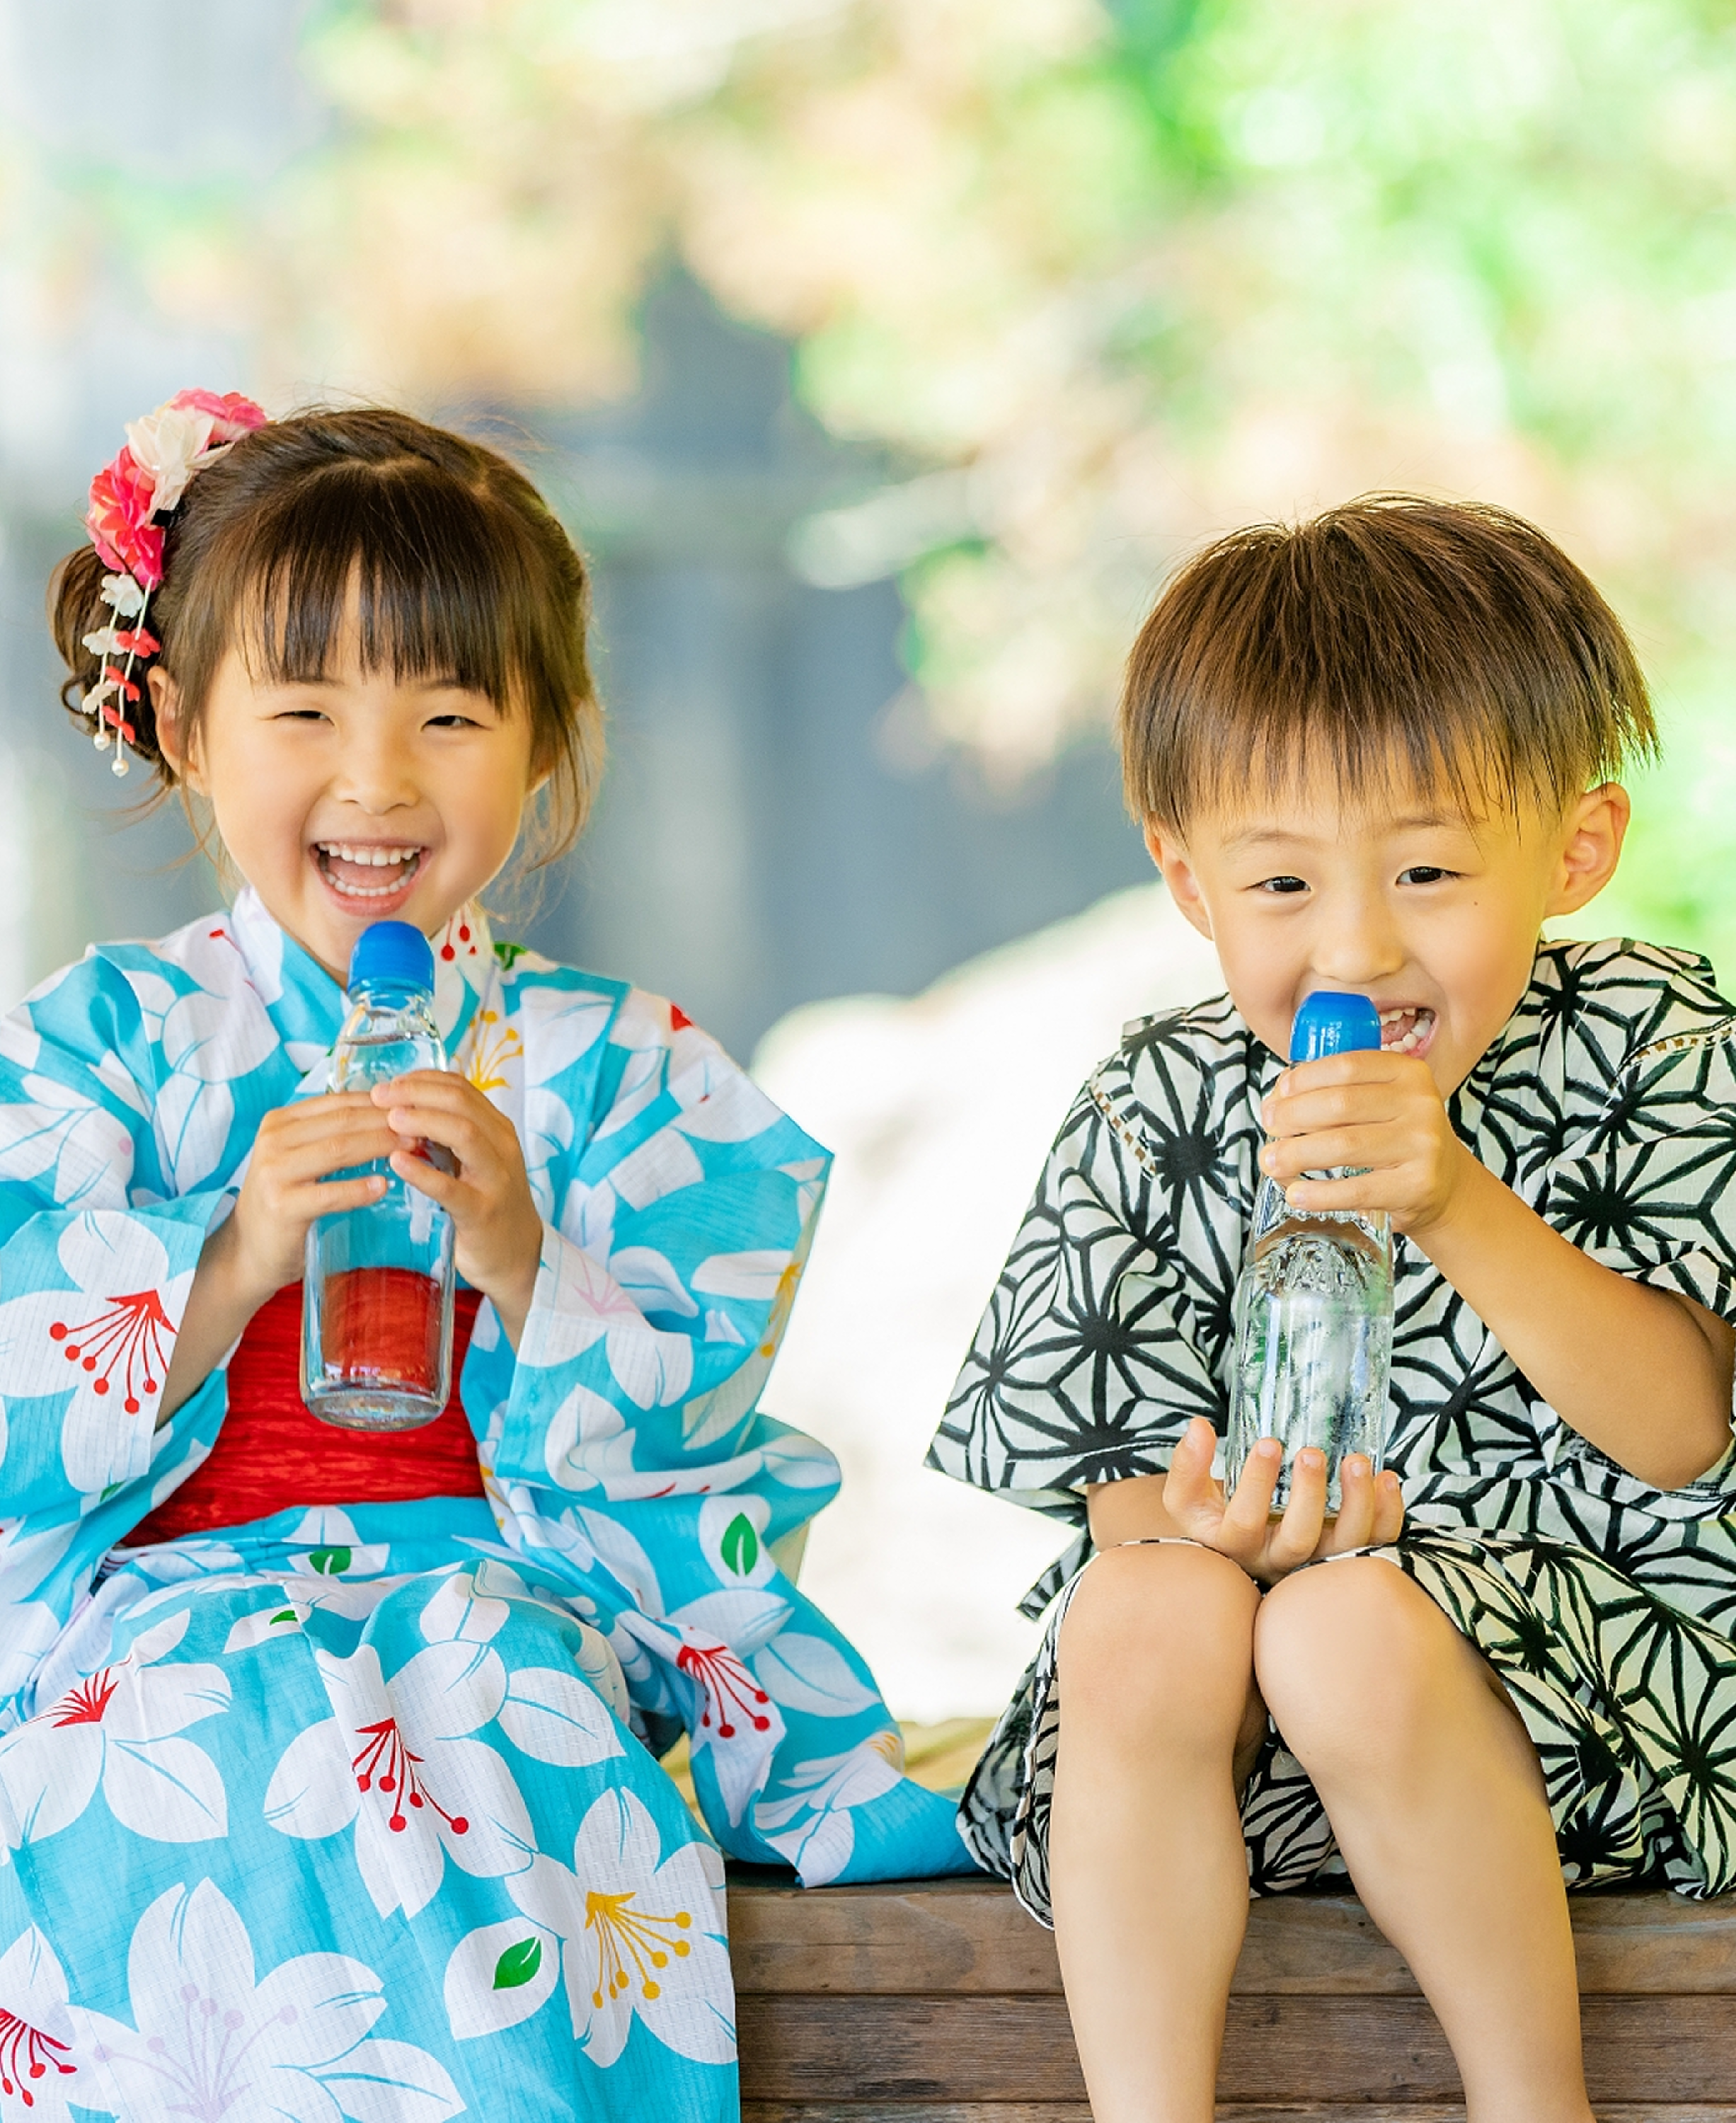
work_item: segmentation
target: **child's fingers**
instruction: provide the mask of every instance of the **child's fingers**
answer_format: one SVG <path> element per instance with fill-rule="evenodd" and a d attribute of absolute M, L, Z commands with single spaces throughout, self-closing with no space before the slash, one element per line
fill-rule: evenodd
<path fill-rule="evenodd" d="M 1402 1530 L 1405 1511 L 1403 1495 L 1399 1477 L 1393 1470 L 1386 1469 L 1377 1479 L 1374 1487 L 1373 1528 L 1366 1545 L 1386 1545 L 1396 1540 Z"/>
<path fill-rule="evenodd" d="M 1282 1518 L 1266 1544 L 1265 1559 L 1269 1572 L 1274 1576 L 1284 1574 L 1311 1558 L 1320 1547 L 1324 1521 L 1326 1491 L 1326 1460 L 1324 1452 L 1311 1446 L 1296 1453 L 1290 1467 L 1290 1494 Z"/>
<path fill-rule="evenodd" d="M 1345 1458 L 1340 1466 L 1340 1507 L 1322 1547 L 1325 1552 L 1340 1553 L 1368 1545 L 1373 1539 L 1375 1521 L 1375 1488 L 1372 1465 L 1366 1455 L 1353 1454 Z"/>
<path fill-rule="evenodd" d="M 1225 1506 L 1219 1537 L 1213 1544 L 1237 1556 L 1258 1554 L 1264 1545 L 1270 1518 L 1273 1493 L 1283 1469 L 1283 1446 L 1277 1438 L 1263 1437 L 1255 1441 L 1246 1458 L 1234 1490 Z"/>
<path fill-rule="evenodd" d="M 1214 1521 L 1222 1510 L 1222 1493 L 1211 1471 L 1218 1441 L 1211 1422 L 1202 1417 L 1192 1419 L 1175 1448 L 1166 1479 L 1162 1502 L 1172 1518 L 1185 1525 L 1208 1512 Z"/>
<path fill-rule="evenodd" d="M 375 1114 L 369 1113 L 340 1122 L 325 1133 L 292 1141 L 260 1140 L 250 1169 L 250 1178 L 258 1174 L 258 1183 L 275 1189 L 293 1187 L 352 1165 L 388 1156 L 397 1146 L 398 1138 Z"/>
<path fill-rule="evenodd" d="M 367 1206 L 380 1199 L 388 1184 L 384 1174 L 369 1174 L 356 1179 L 321 1182 L 303 1189 L 298 1204 L 305 1208 L 307 1221 L 310 1223 L 319 1217 Z"/>
<path fill-rule="evenodd" d="M 477 1192 L 462 1176 L 445 1173 L 427 1158 L 400 1149 L 392 1152 L 388 1160 L 393 1171 L 415 1190 L 424 1194 L 457 1217 L 467 1198 Z"/>
<path fill-rule="evenodd" d="M 1264 1145 L 1260 1156 L 1260 1169 L 1282 1183 L 1297 1178 L 1303 1173 L 1338 1168 L 1390 1167 L 1409 1159 L 1424 1146 L 1408 1129 L 1390 1123 L 1326 1130 L 1293 1136 Z"/>

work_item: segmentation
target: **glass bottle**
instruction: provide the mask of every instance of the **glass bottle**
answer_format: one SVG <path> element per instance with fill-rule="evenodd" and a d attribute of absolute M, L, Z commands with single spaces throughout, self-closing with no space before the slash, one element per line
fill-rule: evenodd
<path fill-rule="evenodd" d="M 1385 1211 L 1296 1210 L 1275 1180 L 1262 1179 L 1234 1304 L 1235 1355 L 1226 1481 L 1232 1488 L 1256 1439 L 1278 1437 L 1285 1455 L 1272 1507 L 1279 1511 L 1288 1500 L 1293 1455 L 1307 1446 L 1326 1454 L 1329 1513 L 1340 1507 L 1340 1467 L 1346 1454 L 1364 1453 L 1377 1472 L 1382 1464 L 1386 1435 L 1394 1300 L 1391 1226 Z M 1290 1059 L 1294 1063 L 1381 1045 L 1379 1015 L 1367 997 L 1320 991 L 1305 998 L 1293 1029 Z"/>
<path fill-rule="evenodd" d="M 448 1211 L 407 1184 L 382 1159 L 334 1176 L 350 1178 L 378 1173 L 388 1181 L 386 1194 L 373 1204 L 317 1220 L 307 1234 L 303 1291 L 302 1389 L 306 1405 L 320 1418 L 340 1427 L 382 1432 L 418 1427 L 440 1415 L 449 1395 L 454 1287 L 453 1231 Z M 434 958 L 428 940 L 411 924 L 390 921 L 373 923 L 357 939 L 349 972 L 349 1013 L 333 1050 L 330 1082 L 332 1091 L 364 1090 L 416 1070 L 447 1068 L 446 1050 L 434 1016 Z M 449 1168 L 449 1154 L 424 1144 L 416 1152 Z"/>

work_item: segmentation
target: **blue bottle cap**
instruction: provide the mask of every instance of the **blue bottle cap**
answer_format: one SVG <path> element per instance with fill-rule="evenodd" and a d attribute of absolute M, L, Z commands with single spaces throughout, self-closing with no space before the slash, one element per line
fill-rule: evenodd
<path fill-rule="evenodd" d="M 1379 1015 L 1371 1001 L 1364 996 L 1318 990 L 1307 996 L 1295 1016 L 1289 1058 L 1293 1065 L 1344 1052 L 1378 1049 L 1382 1043 Z"/>
<path fill-rule="evenodd" d="M 349 991 L 384 983 L 417 988 L 431 994 L 434 985 L 434 963 L 432 948 L 422 933 L 413 925 L 398 921 L 380 921 L 364 930 L 354 946 L 349 972 Z"/>

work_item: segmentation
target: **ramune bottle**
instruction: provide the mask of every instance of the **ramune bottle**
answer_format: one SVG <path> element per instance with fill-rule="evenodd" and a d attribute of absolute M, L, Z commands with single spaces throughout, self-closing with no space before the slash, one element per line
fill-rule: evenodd
<path fill-rule="evenodd" d="M 385 1197 L 366 1207 L 319 1219 L 307 1233 L 304 1279 L 302 1380 L 303 1399 L 317 1417 L 345 1428 L 395 1432 L 425 1424 L 443 1412 L 449 1393 L 454 1286 L 453 1232 L 450 1216 L 425 1194 L 406 1185 L 382 1159 L 341 1176 L 379 1173 L 389 1182 Z M 427 940 L 411 924 L 387 921 L 373 924 L 357 939 L 350 967 L 348 1015 L 333 1051 L 329 1085 L 332 1090 L 363 1090 L 417 1070 L 445 1069 L 448 1059 L 433 1010 L 434 960 Z M 447 1153 L 425 1149 L 423 1153 L 444 1162 Z"/>
<path fill-rule="evenodd" d="M 1317 1446 L 1326 1455 L 1329 1511 L 1340 1507 L 1340 1465 L 1346 1455 L 1362 1452 L 1378 1471 L 1384 1454 L 1393 1316 L 1393 1268 L 1389 1218 L 1384 1212 L 1307 1211 L 1291 1208 L 1276 1181 L 1262 1179 L 1235 1300 L 1235 1365 L 1227 1461 L 1227 1486 L 1233 1486 L 1256 1439 L 1275 1436 L 1283 1444 L 1283 1466 L 1272 1503 L 1275 1511 L 1287 1502 L 1293 1455 L 1304 1446 Z M 1294 1063 L 1381 1045 L 1378 1014 L 1367 997 L 1321 991 L 1307 996 L 1293 1023 L 1290 1060 Z"/>

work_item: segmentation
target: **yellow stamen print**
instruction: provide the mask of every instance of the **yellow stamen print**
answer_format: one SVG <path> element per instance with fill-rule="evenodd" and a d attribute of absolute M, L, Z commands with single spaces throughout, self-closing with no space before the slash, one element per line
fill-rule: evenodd
<path fill-rule="evenodd" d="M 800 1257 L 793 1257 L 779 1277 L 762 1343 L 758 1352 L 762 1357 L 769 1358 L 775 1354 L 780 1336 L 793 1307 L 796 1289 L 803 1271 L 803 1263 Z"/>
<path fill-rule="evenodd" d="M 499 1013 L 490 1009 L 480 1012 L 472 1037 L 471 1052 L 464 1069 L 465 1079 L 481 1092 L 506 1087 L 508 1078 L 501 1072 L 509 1062 L 523 1057 L 523 1043 L 517 1029 L 509 1025 L 495 1031 L 501 1023 Z"/>
<path fill-rule="evenodd" d="M 628 1990 L 633 1976 L 637 1976 L 644 1998 L 655 2001 L 662 1990 L 648 1971 L 667 1967 L 671 1951 L 678 1959 L 690 1955 L 690 1942 L 672 1934 L 692 1927 L 692 1914 L 683 1910 L 669 1916 L 636 1912 L 629 1908 L 636 1896 L 631 1892 L 609 1896 L 591 1891 L 586 1896 L 586 1928 L 597 1932 L 598 1978 L 592 1995 L 593 2008 L 600 2010 L 605 2001 Z"/>

